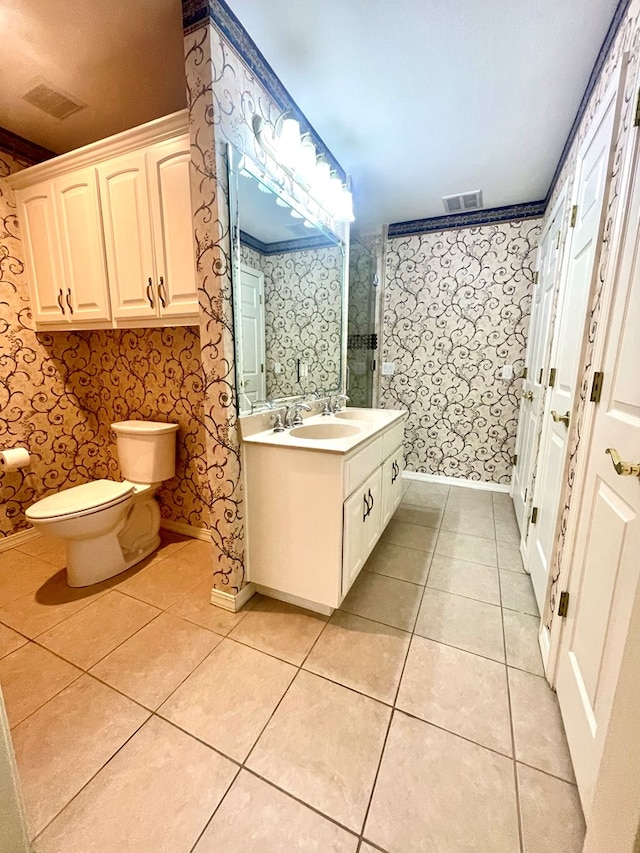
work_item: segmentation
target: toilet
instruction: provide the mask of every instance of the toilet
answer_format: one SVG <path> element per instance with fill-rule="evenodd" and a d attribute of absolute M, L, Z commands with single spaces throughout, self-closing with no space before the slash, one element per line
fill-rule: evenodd
<path fill-rule="evenodd" d="M 154 496 L 162 481 L 171 478 L 175 472 L 175 442 L 178 424 L 135 420 L 110 424 L 116 434 L 117 452 L 123 477 L 122 482 L 103 479 L 70 488 L 36 502 L 26 512 L 26 518 L 39 532 L 67 540 L 67 581 L 71 587 L 83 587 L 100 582 L 128 569 L 156 550 L 159 545 L 160 510 Z"/>

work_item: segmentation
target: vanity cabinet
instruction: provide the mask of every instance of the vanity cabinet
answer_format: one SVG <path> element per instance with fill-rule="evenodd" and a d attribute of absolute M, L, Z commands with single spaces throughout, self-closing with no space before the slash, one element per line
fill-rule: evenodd
<path fill-rule="evenodd" d="M 101 328 L 198 323 L 198 309 L 189 178 L 190 148 L 185 115 L 183 111 L 16 173 L 7 180 L 16 191 L 18 213 L 24 244 L 33 315 L 37 329 Z"/>
<path fill-rule="evenodd" d="M 36 324 L 48 327 L 52 324 L 66 328 L 75 323 L 109 323 L 111 315 L 103 245 L 97 180 L 94 169 L 85 168 L 53 180 L 40 183 L 18 192 L 17 200 L 25 250 L 25 264 L 30 288 L 32 312 Z"/>
<path fill-rule="evenodd" d="M 338 607 L 353 584 L 401 500 L 402 448 L 404 413 L 388 412 L 390 422 L 370 432 L 349 452 L 325 452 L 298 445 L 287 435 L 253 441 L 247 437 L 243 442 L 243 467 L 245 472 L 247 561 L 248 579 L 266 594 L 326 612 Z"/>

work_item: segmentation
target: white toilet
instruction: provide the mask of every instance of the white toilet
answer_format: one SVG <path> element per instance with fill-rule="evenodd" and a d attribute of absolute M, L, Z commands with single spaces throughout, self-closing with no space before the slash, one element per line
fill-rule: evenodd
<path fill-rule="evenodd" d="M 113 423 L 112 427 L 116 433 L 117 452 L 124 481 L 98 480 L 71 488 L 38 501 L 26 511 L 26 517 L 38 531 L 67 540 L 67 573 L 69 586 L 84 587 L 105 580 L 131 567 L 154 551 L 159 546 L 160 509 L 153 496 L 161 483 L 175 474 L 175 441 L 178 424 L 132 420 Z"/>

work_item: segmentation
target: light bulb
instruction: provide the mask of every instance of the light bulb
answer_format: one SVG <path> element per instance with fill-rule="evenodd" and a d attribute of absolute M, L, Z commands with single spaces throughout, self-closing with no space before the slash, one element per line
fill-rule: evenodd
<path fill-rule="evenodd" d="M 300 127 L 298 121 L 294 119 L 285 119 L 282 124 L 279 140 L 278 150 L 284 164 L 294 168 L 299 159 L 301 143 L 300 132 Z"/>
<path fill-rule="evenodd" d="M 338 218 L 344 221 L 354 221 L 352 194 L 347 187 L 343 187 L 342 189 L 340 202 L 338 208 Z"/>
<path fill-rule="evenodd" d="M 320 202 L 324 203 L 327 198 L 331 177 L 331 171 L 330 166 L 327 160 L 322 157 L 317 160 L 314 180 L 313 181 L 313 191 L 314 195 Z"/>
<path fill-rule="evenodd" d="M 316 164 L 316 149 L 311 139 L 310 134 L 305 134 L 301 139 L 300 155 L 298 163 L 298 169 L 302 178 L 311 185 L 315 174 Z"/>

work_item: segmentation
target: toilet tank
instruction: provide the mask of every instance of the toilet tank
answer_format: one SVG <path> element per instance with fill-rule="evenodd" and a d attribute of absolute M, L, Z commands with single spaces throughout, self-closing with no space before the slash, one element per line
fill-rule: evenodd
<path fill-rule="evenodd" d="M 146 484 L 157 483 L 172 477 L 175 472 L 175 442 L 178 424 L 138 420 L 130 420 L 110 424 L 116 435 L 118 457 L 123 478 L 136 483 Z"/>

